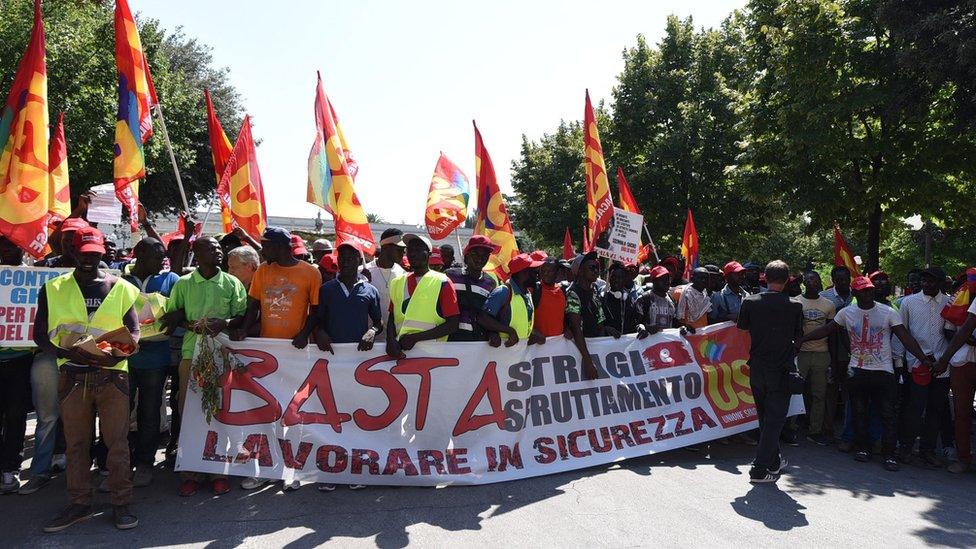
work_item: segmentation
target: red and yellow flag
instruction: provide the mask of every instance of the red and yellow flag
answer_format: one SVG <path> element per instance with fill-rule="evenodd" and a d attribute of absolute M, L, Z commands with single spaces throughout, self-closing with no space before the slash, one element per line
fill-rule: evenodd
<path fill-rule="evenodd" d="M 71 211 L 69 181 L 66 142 L 64 134 L 64 113 L 61 112 L 50 143 L 49 156 L 49 222 L 62 221 L 69 216 Z"/>
<path fill-rule="evenodd" d="M 16 72 L 0 118 L 0 234 L 36 258 L 43 257 L 47 244 L 50 183 L 48 169 L 49 152 L 48 137 L 49 116 L 47 98 L 47 83 L 44 28 L 41 13 L 40 0 L 35 0 L 33 27 L 26 51 Z"/>
<path fill-rule="evenodd" d="M 689 207 L 687 211 L 686 222 L 681 247 L 681 254 L 685 260 L 685 266 L 683 276 L 684 280 L 690 280 L 690 274 L 693 269 L 698 267 L 699 245 L 699 239 L 692 213 Z"/>
<path fill-rule="evenodd" d="M 138 180 L 145 177 L 144 144 L 152 134 L 151 109 L 157 105 L 158 101 L 135 21 L 129 8 L 127 0 L 116 0 L 115 15 L 116 63 L 118 75 L 118 91 L 119 97 L 115 135 L 114 177 L 116 194 L 129 211 L 131 230 L 136 231 L 138 227 L 137 209 L 138 201 Z"/>
<path fill-rule="evenodd" d="M 217 184 L 217 195 L 220 203 L 223 231 L 228 234 L 233 228 L 233 222 L 231 211 L 230 191 L 228 186 L 221 186 L 222 177 L 233 149 L 232 145 L 216 115 L 209 90 L 204 89 L 207 109 L 207 124 L 209 140 Z"/>
<path fill-rule="evenodd" d="M 333 216 L 337 241 L 336 246 L 345 241 L 355 241 L 361 246 L 364 254 L 375 255 L 376 246 L 367 217 L 355 191 L 354 179 L 358 171 L 358 167 L 346 142 L 336 113 L 325 91 L 319 73 L 314 107 L 316 131 L 308 162 L 308 178 L 307 201 L 324 209 Z"/>
<path fill-rule="evenodd" d="M 618 167 L 617 174 L 618 189 L 620 200 L 619 199 L 620 208 L 628 212 L 636 214 L 642 214 L 633 195 L 621 167 Z"/>
<path fill-rule="evenodd" d="M 968 309 L 976 293 L 976 268 L 971 268 L 966 269 L 966 281 L 957 291 L 953 297 L 951 302 L 946 304 L 944 308 L 941 312 L 941 316 L 956 326 L 961 326 L 968 319 Z"/>
<path fill-rule="evenodd" d="M 567 227 L 564 235 L 563 250 L 562 257 L 566 260 L 570 260 L 574 259 L 577 255 L 573 244 L 569 228 Z"/>
<path fill-rule="evenodd" d="M 582 251 L 585 253 L 591 249 L 590 244 L 590 240 L 588 234 L 588 228 L 585 224 L 582 229 Z"/>
<path fill-rule="evenodd" d="M 484 270 L 494 272 L 501 280 L 508 280 L 508 262 L 519 253 L 513 230 L 503 197 L 497 182 L 494 167 L 476 124 L 473 121 L 475 136 L 476 178 L 478 193 L 477 217 L 474 233 L 486 236 L 500 249 L 497 253 L 492 254 Z"/>
<path fill-rule="evenodd" d="M 228 160 L 219 185 L 229 189 L 232 220 L 234 226 L 239 226 L 253 238 L 259 241 L 267 223 L 267 218 L 263 186 L 256 158 L 256 153 L 250 125 L 249 116 L 245 116 L 237 141 Z"/>
<path fill-rule="evenodd" d="M 608 181 L 603 153 L 595 117 L 587 90 L 585 98 L 584 129 L 584 155 L 587 198 L 587 213 L 589 232 L 589 244 L 596 242 L 598 236 L 608 227 L 613 216 L 613 204 Z M 592 249 L 589 245 L 583 250 L 587 252 Z"/>
<path fill-rule="evenodd" d="M 854 255 L 845 240 L 839 228 L 839 225 L 835 224 L 834 237 L 834 258 L 835 266 L 844 266 L 849 269 L 852 277 L 856 277 L 861 276 L 859 269 L 854 259 Z"/>
<path fill-rule="evenodd" d="M 429 190 L 425 214 L 425 220 L 428 233 L 433 240 L 440 240 L 445 238 L 466 220 L 470 190 L 467 176 L 442 152 L 435 167 Z"/>

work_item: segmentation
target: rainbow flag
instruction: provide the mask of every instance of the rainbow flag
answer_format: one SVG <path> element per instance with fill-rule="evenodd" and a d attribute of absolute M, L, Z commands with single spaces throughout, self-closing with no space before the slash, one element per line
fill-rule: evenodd
<path fill-rule="evenodd" d="M 367 255 L 375 255 L 376 246 L 366 215 L 355 191 L 354 179 L 359 169 L 346 142 L 336 113 L 324 90 L 320 73 L 318 75 L 315 104 L 316 135 L 309 155 L 307 201 L 324 209 L 333 216 L 337 241 L 335 246 L 344 241 L 356 241 Z"/>
<path fill-rule="evenodd" d="M 968 309 L 976 293 L 976 268 L 971 268 L 966 269 L 966 281 L 957 291 L 953 297 L 952 301 L 945 306 L 941 313 L 942 317 L 957 327 L 962 325 L 966 320 L 968 316 Z"/>
<path fill-rule="evenodd" d="M 592 244 L 596 242 L 599 235 L 608 227 L 613 216 L 613 204 L 608 181 L 603 153 L 595 117 L 587 90 L 585 97 L 584 130 L 584 153 L 585 173 L 587 196 L 587 213 L 589 232 L 588 245 L 583 252 L 590 252 Z"/>
<path fill-rule="evenodd" d="M 426 226 L 430 237 L 434 240 L 440 240 L 445 238 L 466 220 L 470 191 L 468 178 L 460 169 L 441 152 L 433 174 L 429 190 L 425 215 Z"/>
<path fill-rule="evenodd" d="M 138 180 L 145 177 L 144 144 L 152 134 L 151 109 L 159 103 L 138 33 L 138 28 L 129 8 L 127 0 L 116 0 L 115 13 L 116 64 L 118 75 L 118 92 L 119 98 L 115 136 L 114 176 L 116 195 L 129 211 L 131 230 L 136 231 L 138 227 L 137 209 L 138 201 Z"/>
<path fill-rule="evenodd" d="M 57 125 L 51 139 L 49 153 L 49 222 L 62 221 L 70 215 L 71 209 L 66 142 L 64 134 L 64 113 L 60 112 Z"/>
<path fill-rule="evenodd" d="M 220 203 L 223 231 L 228 234 L 233 228 L 233 221 L 231 211 L 230 191 L 228 186 L 221 186 L 222 177 L 233 148 L 216 115 L 209 90 L 204 89 L 207 109 L 207 122 L 208 134 L 217 184 L 217 195 Z"/>
<path fill-rule="evenodd" d="M 839 225 L 835 224 L 834 235 L 834 258 L 835 266 L 846 266 L 850 271 L 852 279 L 861 275 L 850 248 L 846 242 L 839 228 Z"/>
<path fill-rule="evenodd" d="M 500 248 L 498 252 L 491 255 L 484 270 L 493 272 L 503 281 L 508 279 L 508 262 L 519 253 L 518 247 L 500 188 L 499 188 L 491 159 L 485 147 L 479 130 L 473 121 L 475 134 L 476 180 L 478 192 L 477 217 L 474 233 L 486 236 Z"/>
<path fill-rule="evenodd" d="M 237 141 L 230 156 L 218 187 L 229 188 L 231 214 L 234 226 L 239 226 L 252 237 L 259 241 L 267 224 L 267 213 L 261 177 L 256 158 L 256 152 L 251 130 L 249 116 L 245 116 Z"/>
<path fill-rule="evenodd" d="M 40 0 L 34 0 L 34 22 L 26 51 L 19 64 L 0 116 L 0 234 L 36 258 L 42 258 L 47 247 L 50 198 L 48 129 L 49 123 L 44 25 L 42 20 Z"/>
<path fill-rule="evenodd" d="M 683 276 L 684 280 L 690 280 L 690 274 L 693 269 L 698 267 L 699 245 L 699 239 L 692 213 L 689 207 L 687 211 L 686 222 L 681 247 L 681 254 L 685 260 L 685 266 Z"/>

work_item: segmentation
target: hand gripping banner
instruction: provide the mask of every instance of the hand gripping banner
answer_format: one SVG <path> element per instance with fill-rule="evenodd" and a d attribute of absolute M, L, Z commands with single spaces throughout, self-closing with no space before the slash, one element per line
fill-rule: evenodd
<path fill-rule="evenodd" d="M 484 484 L 567 471 L 701 443 L 756 428 L 756 412 L 748 380 L 748 335 L 727 323 L 702 329 L 686 338 L 673 329 L 639 340 L 632 336 L 588 340 L 601 378 L 593 381 L 582 380 L 579 354 L 571 341 L 557 336 L 542 345 L 492 349 L 485 343 L 420 343 L 402 360 L 393 360 L 379 350 L 358 353 L 354 344 L 333 345 L 335 355 L 320 352 L 314 345 L 300 351 L 284 340 L 252 339 L 234 343 L 220 336 L 235 367 L 222 376 L 216 414 L 208 424 L 203 413 L 199 386 L 186 399 L 177 462 L 177 470 L 332 483 L 409 485 Z M 802 413 L 802 400 L 795 396 L 790 413 Z"/>

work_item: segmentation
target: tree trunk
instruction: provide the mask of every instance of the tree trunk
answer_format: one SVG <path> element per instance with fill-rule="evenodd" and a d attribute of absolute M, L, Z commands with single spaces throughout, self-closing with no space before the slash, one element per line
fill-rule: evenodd
<path fill-rule="evenodd" d="M 882 220 L 882 211 L 881 204 L 876 202 L 870 215 L 868 228 L 867 241 L 867 255 L 865 265 L 864 274 L 879 270 L 880 236 Z"/>

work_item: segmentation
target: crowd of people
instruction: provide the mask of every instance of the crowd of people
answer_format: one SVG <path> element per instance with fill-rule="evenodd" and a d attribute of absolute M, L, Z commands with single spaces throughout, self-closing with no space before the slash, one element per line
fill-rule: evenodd
<path fill-rule="evenodd" d="M 165 243 L 142 211 L 139 218 L 148 235 L 127 252 L 115 253 L 100 231 L 79 216 L 66 219 L 51 239 L 56 252 L 36 265 L 74 269 L 47 282 L 38 294 L 33 348 L 0 349 L 2 493 L 31 494 L 43 488 L 58 469 L 65 471 L 70 505 L 44 527 L 54 533 L 92 516 L 92 464 L 103 474 L 98 490 L 110 493 L 115 527 L 126 530 L 139 524 L 129 506 L 134 488 L 152 484 L 157 454 L 167 431 L 166 461 L 172 465 L 196 340 L 202 334 L 227 333 L 233 341 L 254 337 L 287 339 L 298 349 L 313 344 L 328 353 L 334 344 L 351 343 L 365 353 L 381 341 L 388 356 L 400 358 L 421 341 L 483 341 L 493 347 L 541 343 L 558 335 L 572 341 L 580 352 L 584 378 L 599 376 L 588 349 L 588 338 L 632 334 L 639 340 L 666 328 L 689 332 L 729 320 L 752 335 L 749 369 L 761 427 L 745 439 L 758 447 L 750 475 L 752 482 L 775 482 L 786 466 L 779 445 L 797 445 L 802 435 L 813 445 L 834 444 L 863 463 L 879 452 L 885 469 L 896 471 L 901 463 L 965 473 L 972 463 L 970 437 L 976 376 L 976 304 L 962 326 L 952 326 L 941 316 L 954 283 L 936 266 L 911 272 L 902 295 L 892 299 L 893 284 L 883 271 L 853 278 L 846 267 L 834 267 L 828 290 L 814 269 L 795 276 L 781 260 L 764 267 L 731 261 L 690 270 L 690 280 L 683 280 L 683 261 L 673 255 L 647 266 L 602 261 L 593 251 L 565 261 L 537 251 L 517 255 L 508 262 L 505 282 L 484 269 L 497 248 L 486 236 L 472 236 L 457 259 L 452 245 L 436 247 L 424 236 L 387 228 L 369 262 L 358 242 L 317 240 L 311 244 L 279 227 L 267 227 L 259 241 L 238 229 L 219 238 L 195 234 L 193 223 Z M 63 343 L 78 334 L 100 335 L 124 327 L 140 344 L 132 357 L 96 355 Z M 137 300 L 148 293 L 166 296 L 164 331 L 141 339 Z M 220 495 L 233 489 L 227 476 L 183 473 L 178 495 L 189 498 L 205 487 Z M 32 406 L 37 415 L 33 453 L 27 482 L 20 481 L 27 413 Z M 24 265 L 24 252 L 0 237 L 0 260 L 5 265 Z M 806 415 L 786 419 L 790 394 L 805 393 Z M 250 491 L 274 481 L 247 477 L 239 486 Z M 285 483 L 283 490 L 298 490 L 298 481 Z M 323 483 L 316 488 L 331 492 L 337 486 Z"/>

